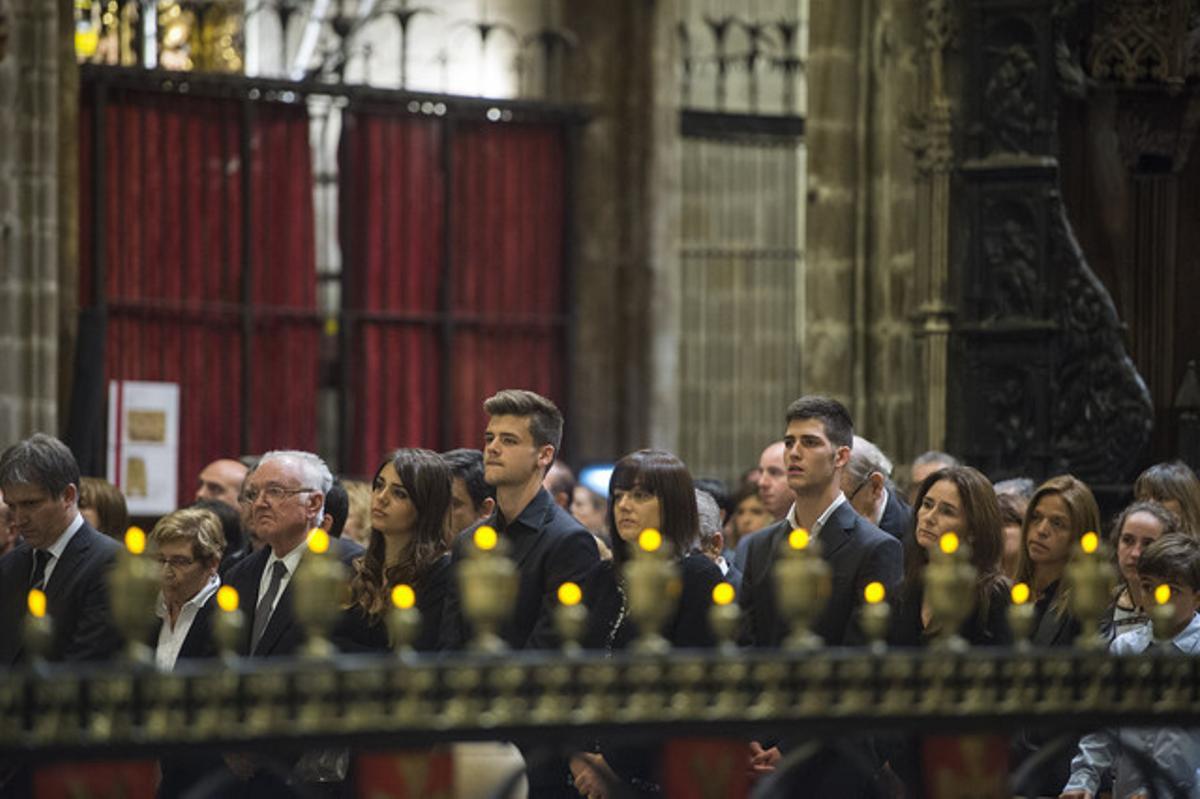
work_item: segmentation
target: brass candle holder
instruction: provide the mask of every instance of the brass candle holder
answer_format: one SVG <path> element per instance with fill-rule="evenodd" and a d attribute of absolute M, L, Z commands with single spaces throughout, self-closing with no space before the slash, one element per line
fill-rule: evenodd
<path fill-rule="evenodd" d="M 678 567 L 658 530 L 648 528 L 639 533 L 633 559 L 624 566 L 624 578 L 628 591 L 628 613 L 640 633 L 634 648 L 648 652 L 662 652 L 670 649 L 670 644 L 661 634 L 662 627 L 674 614 L 681 590 L 681 580 Z"/>
<path fill-rule="evenodd" d="M 297 590 L 292 593 L 295 616 L 307 632 L 307 641 L 303 650 L 305 656 L 313 658 L 325 658 L 333 655 L 336 649 L 326 636 L 328 631 L 347 599 L 348 583 L 346 569 L 333 553 L 330 536 L 322 528 L 314 528 L 309 534 L 307 543 L 308 551 L 298 567 L 294 578 Z"/>
<path fill-rule="evenodd" d="M 969 561 L 970 549 L 954 532 L 947 532 L 940 537 L 937 548 L 932 552 L 925 576 L 925 591 L 932 613 L 934 622 L 938 627 L 935 645 L 949 650 L 960 651 L 967 648 L 967 642 L 958 634 L 961 626 L 974 610 L 976 570 Z"/>
<path fill-rule="evenodd" d="M 128 661 L 141 664 L 153 664 L 153 652 L 146 642 L 159 620 L 149 608 L 154 608 L 161 588 L 159 567 L 146 554 L 147 536 L 141 528 L 132 526 L 125 533 L 125 548 L 118 556 L 116 563 L 109 576 L 110 599 L 113 618 L 126 643 L 124 654 Z"/>
<path fill-rule="evenodd" d="M 886 640 L 891 611 L 890 605 L 886 601 L 886 589 L 881 582 L 875 581 L 868 584 L 864 590 L 864 603 L 860 612 L 860 624 L 869 644 L 870 651 L 880 654 L 886 651 Z"/>
<path fill-rule="evenodd" d="M 1011 590 L 1011 603 L 1007 611 L 1007 618 L 1016 648 L 1021 651 L 1027 651 L 1031 646 L 1030 641 L 1036 620 L 1036 611 L 1035 604 L 1031 601 L 1032 593 L 1028 584 L 1021 582 L 1015 584 Z"/>
<path fill-rule="evenodd" d="M 473 649 L 486 652 L 502 652 L 508 648 L 499 632 L 502 625 L 510 619 L 515 605 L 519 578 L 516 567 L 508 557 L 506 543 L 491 526 L 483 525 L 474 532 L 471 546 L 466 549 L 468 556 L 459 569 L 459 584 L 463 612 L 474 631 Z"/>
<path fill-rule="evenodd" d="M 1172 590 L 1168 584 L 1160 584 L 1155 589 L 1153 596 L 1154 602 L 1149 613 L 1152 625 L 1154 638 L 1157 643 L 1162 644 L 1171 640 L 1171 629 L 1174 618 L 1175 608 L 1172 599 Z"/>
<path fill-rule="evenodd" d="M 1102 650 L 1107 648 L 1108 640 L 1101 635 L 1100 626 L 1101 616 L 1110 603 L 1116 584 L 1117 577 L 1108 548 L 1095 532 L 1087 532 L 1081 538 L 1065 570 L 1065 582 L 1070 591 L 1068 603 L 1071 612 L 1081 625 L 1081 632 L 1075 643 L 1077 647 L 1090 650 Z"/>
<path fill-rule="evenodd" d="M 712 591 L 712 605 L 709 612 L 709 623 L 721 650 L 730 653 L 736 652 L 741 617 L 740 610 L 735 601 L 735 589 L 729 582 L 720 582 Z"/>
<path fill-rule="evenodd" d="M 579 585 L 573 582 L 566 582 L 559 586 L 557 593 L 559 604 L 554 613 L 555 627 L 561 639 L 564 653 L 570 656 L 578 656 L 582 651 L 581 642 L 587 629 L 588 611 L 582 602 L 583 594 Z"/>
<path fill-rule="evenodd" d="M 218 612 L 213 616 L 213 630 L 214 640 L 221 657 L 227 664 L 231 664 L 238 657 L 238 646 L 245 636 L 245 615 L 239 608 L 240 599 L 237 590 L 226 584 L 218 589 L 216 599 Z"/>
<path fill-rule="evenodd" d="M 53 624 L 48 614 L 48 602 L 45 593 L 38 589 L 28 591 L 27 602 L 28 614 L 25 618 L 22 632 L 24 648 L 32 662 L 37 663 L 43 662 L 52 644 Z"/>
<path fill-rule="evenodd" d="M 823 610 L 830 596 L 832 587 L 829 567 L 821 557 L 819 541 L 814 541 L 807 530 L 796 528 L 782 541 L 780 556 L 775 563 L 773 575 L 780 612 L 790 625 L 790 634 L 783 644 L 787 648 L 797 650 L 810 650 L 821 647 L 823 640 L 809 628 Z"/>
<path fill-rule="evenodd" d="M 409 584 L 397 584 L 391 591 L 391 606 L 387 619 L 390 642 L 396 654 L 401 657 L 409 657 L 415 654 L 413 645 L 421 633 L 422 617 L 416 606 L 416 595 L 414 590 Z"/>

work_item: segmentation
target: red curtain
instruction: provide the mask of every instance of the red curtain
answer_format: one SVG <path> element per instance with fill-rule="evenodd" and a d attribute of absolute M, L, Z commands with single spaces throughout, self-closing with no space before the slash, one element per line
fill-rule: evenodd
<path fill-rule="evenodd" d="M 562 402 L 564 389 L 563 199 L 564 195 L 564 133 L 558 125 L 447 124 L 444 120 L 404 116 L 358 108 L 344 114 L 340 159 L 341 236 L 347 309 L 355 319 L 350 347 L 350 458 L 345 471 L 370 475 L 385 451 L 399 446 L 480 447 L 484 422 L 481 401 L 502 387 L 528 387 Z M 453 182 L 447 204 L 447 145 Z"/>
<path fill-rule="evenodd" d="M 320 325 L 316 315 L 311 171 L 306 110 L 301 106 L 255 104 L 247 116 L 240 101 L 153 92 L 109 89 L 99 114 L 93 91 L 85 91 L 81 110 L 80 211 L 81 305 L 95 305 L 96 258 L 93 249 L 95 200 L 103 207 L 105 280 L 103 290 L 109 313 L 105 354 L 106 379 L 167 381 L 181 384 L 179 503 L 189 502 L 199 470 L 210 460 L 281 446 L 313 447 L 316 440 L 317 348 Z M 242 364 L 242 292 L 243 236 L 250 235 L 253 376 L 248 407 L 243 407 Z M 241 134 L 245 124 L 250 124 L 250 198 L 244 197 Z M 95 126 L 103 126 L 104 152 L 93 152 Z M 241 441 L 242 415 L 248 415 L 251 441 Z M 250 232 L 243 230 L 243 208 L 250 202 Z M 98 169 L 102 186 L 99 199 L 91 190 Z"/>

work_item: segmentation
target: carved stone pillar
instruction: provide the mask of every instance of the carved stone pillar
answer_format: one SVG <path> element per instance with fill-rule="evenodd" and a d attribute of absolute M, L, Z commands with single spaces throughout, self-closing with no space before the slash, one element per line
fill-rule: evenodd
<path fill-rule="evenodd" d="M 60 252 L 59 164 L 60 103 L 74 100 L 62 97 L 62 27 L 59 5 L 55 0 L 25 0 L 8 6 L 7 52 L 0 61 L 0 441 L 12 441 L 37 429 L 58 433 L 59 340 L 61 315 Z"/>
<path fill-rule="evenodd" d="M 955 107 L 947 93 L 948 52 L 956 36 L 956 22 L 949 0 L 927 0 L 924 11 L 924 36 L 921 51 L 921 107 L 917 110 L 916 123 L 909 140 L 916 156 L 918 197 L 917 207 L 918 231 L 916 263 L 917 309 L 914 318 L 914 333 L 918 342 L 921 383 L 919 395 L 925 411 L 912 434 L 915 451 L 947 448 L 950 327 L 956 309 L 950 293 L 952 201 L 953 197 L 952 178 L 955 166 L 953 138 Z"/>

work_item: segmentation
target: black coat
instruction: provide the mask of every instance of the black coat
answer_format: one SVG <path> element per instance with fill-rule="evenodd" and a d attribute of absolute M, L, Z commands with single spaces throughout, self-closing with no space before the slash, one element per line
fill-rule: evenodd
<path fill-rule="evenodd" d="M 1009 646 L 1012 642 L 1012 635 L 1008 624 L 1007 613 L 1010 603 L 1010 593 L 1006 580 L 997 580 L 989 590 L 989 600 L 987 608 L 977 608 L 964 622 L 958 633 L 973 647 L 990 646 Z M 929 632 L 922 627 L 921 608 L 923 600 L 923 586 L 918 586 L 913 590 L 902 589 L 899 601 L 893 604 L 892 613 L 888 634 L 888 643 L 893 646 L 908 647 L 925 646 L 931 639 Z"/>
<path fill-rule="evenodd" d="M 890 595 L 901 582 L 903 570 L 901 542 L 858 515 L 849 503 L 845 502 L 837 508 L 820 531 L 821 555 L 831 569 L 832 591 L 826 607 L 814 624 L 814 630 L 830 647 L 859 643 L 862 639 L 856 616 L 865 586 L 872 581 L 881 581 Z M 786 621 L 779 613 L 775 593 L 773 566 L 779 554 L 779 548 L 791 530 L 791 524 L 785 519 L 755 534 L 750 541 L 743 570 L 743 578 L 739 601 L 743 614 L 742 643 L 759 647 L 779 646 L 789 633 Z"/>
<path fill-rule="evenodd" d="M 447 553 L 435 562 L 424 577 L 413 586 L 416 596 L 416 607 L 421 617 L 421 630 L 413 646 L 415 650 L 424 652 L 436 650 L 442 624 L 442 616 L 450 570 L 450 557 Z M 385 614 L 373 622 L 358 605 L 342 611 L 330 636 L 333 643 L 343 652 L 385 652 L 391 650 Z"/>
<path fill-rule="evenodd" d="M 513 522 L 506 524 L 498 511 L 487 522 L 500 532 L 509 545 L 509 555 L 519 570 L 519 586 L 512 619 L 501 628 L 500 635 L 513 650 L 557 648 L 561 642 L 554 625 L 553 612 L 558 603 L 557 592 L 560 584 L 569 581 L 583 585 L 600 561 L 594 537 L 554 501 L 548 492 L 540 490 Z M 458 565 L 471 541 L 474 527 L 457 537 L 453 551 L 443 616 L 443 632 L 439 640 L 441 649 L 461 649 L 470 638 L 469 624 L 462 614 L 457 575 Z"/>
<path fill-rule="evenodd" d="M 98 532 L 85 521 L 68 543 L 60 558 L 55 564 L 45 589 L 48 613 L 53 624 L 47 659 L 53 661 L 105 660 L 115 656 L 121 648 L 122 638 L 115 626 L 111 613 L 108 576 L 120 547 L 116 541 Z M 23 542 L 0 559 L 0 665 L 15 665 L 23 654 L 22 631 L 27 611 L 27 597 L 34 560 L 32 547 Z M 145 612 L 153 615 L 152 607 Z"/>
<path fill-rule="evenodd" d="M 715 638 L 709 624 L 712 591 L 723 579 L 719 568 L 701 553 L 693 552 L 680 560 L 681 593 L 675 612 L 660 632 L 674 648 L 700 648 L 714 646 Z M 602 561 L 588 580 L 587 601 L 589 616 L 588 634 L 585 640 L 585 647 L 622 650 L 638 638 L 639 630 L 627 613 L 627 595 L 612 561 Z"/>
<path fill-rule="evenodd" d="M 888 485 L 888 499 L 885 505 L 883 514 L 880 519 L 879 528 L 902 541 L 912 533 L 913 525 L 913 510 L 901 496 L 894 486 Z"/>
<path fill-rule="evenodd" d="M 295 581 L 294 576 L 290 579 L 278 600 L 257 648 L 252 654 L 256 656 L 287 656 L 297 654 L 306 640 L 306 632 L 294 615 L 293 600 Z M 245 614 L 244 630 L 237 649 L 240 654 L 250 654 L 254 612 L 257 607 L 262 574 L 270 557 L 270 548 L 264 547 L 244 559 L 229 571 L 225 583 L 238 590 L 239 604 Z M 349 566 L 353 559 L 364 553 L 362 547 L 347 539 L 332 539 L 331 544 L 335 554 L 341 562 Z"/>

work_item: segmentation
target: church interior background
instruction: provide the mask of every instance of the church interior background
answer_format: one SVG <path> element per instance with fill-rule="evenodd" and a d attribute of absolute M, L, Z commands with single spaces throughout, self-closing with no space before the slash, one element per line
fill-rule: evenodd
<path fill-rule="evenodd" d="M 815 4 L 786 0 L 575 3 L 562 0 L 273 0 L 254 3 L 0 0 L 0 332 L 0 430 L 8 441 L 42 428 L 65 436 L 88 473 L 104 470 L 108 380 L 163 380 L 181 385 L 180 492 L 208 460 L 283 445 L 316 449 L 344 474 L 369 473 L 379 452 L 401 444 L 439 449 L 480 443 L 482 398 L 504 385 L 524 385 L 551 395 L 568 413 L 564 457 L 577 467 L 652 444 L 678 451 L 696 473 L 734 480 L 780 432 L 782 408 L 800 393 L 826 393 L 848 402 L 860 431 L 901 462 L 928 448 L 959 453 L 996 478 L 1070 471 L 1117 495 L 1144 464 L 1174 456 L 1197 461 L 1196 339 L 1187 301 L 1197 290 L 1196 76 L 1196 5 L 1188 2 L 958 2 Z"/>

